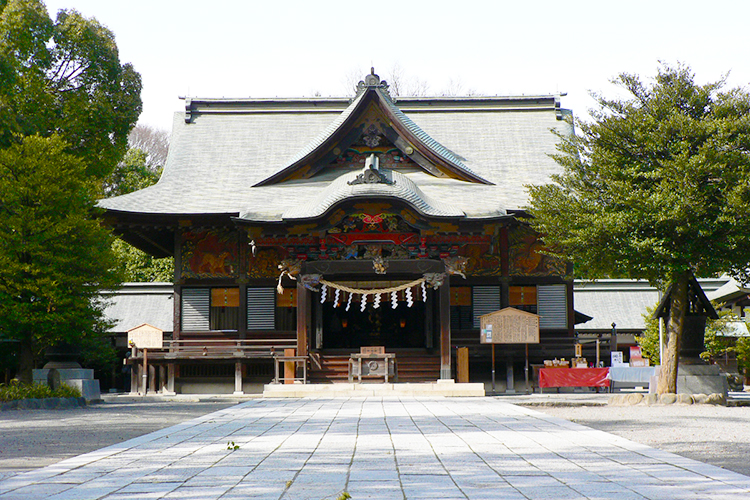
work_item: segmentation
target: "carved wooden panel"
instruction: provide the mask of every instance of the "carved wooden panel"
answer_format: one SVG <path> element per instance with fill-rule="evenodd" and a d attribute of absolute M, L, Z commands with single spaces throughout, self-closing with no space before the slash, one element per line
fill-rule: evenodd
<path fill-rule="evenodd" d="M 238 240 L 237 233 L 215 229 L 206 231 L 191 231 L 183 233 L 182 242 L 182 276 L 188 278 L 203 278 L 236 277 L 238 272 Z"/>
<path fill-rule="evenodd" d="M 543 254 L 544 246 L 537 233 L 527 227 L 523 226 L 511 230 L 509 236 L 509 271 L 511 275 L 520 276 L 564 276 L 566 272 L 566 262 L 556 258 Z"/>

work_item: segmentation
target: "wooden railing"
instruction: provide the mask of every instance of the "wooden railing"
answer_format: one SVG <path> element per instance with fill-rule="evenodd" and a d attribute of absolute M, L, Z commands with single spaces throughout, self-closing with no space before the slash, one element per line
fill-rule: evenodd
<path fill-rule="evenodd" d="M 276 339 L 196 339 L 164 340 L 162 349 L 148 349 L 148 356 L 149 360 L 220 359 L 267 358 L 273 358 L 274 354 L 283 354 L 283 350 L 287 348 L 296 348 L 296 339 Z M 143 357 L 140 349 L 136 357 Z"/>

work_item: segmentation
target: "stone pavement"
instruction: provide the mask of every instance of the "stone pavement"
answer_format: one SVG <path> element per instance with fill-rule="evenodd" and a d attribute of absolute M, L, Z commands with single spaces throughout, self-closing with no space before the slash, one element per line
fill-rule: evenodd
<path fill-rule="evenodd" d="M 262 498 L 283 500 L 336 499 L 345 491 L 355 499 L 610 499 L 750 499 L 750 478 L 636 443 L 496 399 L 486 398 L 370 398 L 326 399 L 255 399 L 169 428 L 0 481 L 0 500 L 21 499 L 77 500 L 96 499 L 232 499 Z"/>

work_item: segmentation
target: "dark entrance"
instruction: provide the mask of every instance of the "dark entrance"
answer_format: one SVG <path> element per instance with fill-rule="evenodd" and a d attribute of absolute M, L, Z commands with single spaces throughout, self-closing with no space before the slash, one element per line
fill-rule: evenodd
<path fill-rule="evenodd" d="M 406 301 L 399 301 L 395 310 L 389 301 L 375 308 L 370 302 L 362 312 L 359 304 L 353 304 L 348 312 L 341 306 L 334 308 L 332 303 L 324 302 L 319 310 L 322 314 L 322 349 L 358 349 L 363 346 L 381 345 L 390 348 L 430 348 L 432 333 L 427 320 L 429 305 L 421 301 L 413 303 L 412 307 L 408 307 Z"/>

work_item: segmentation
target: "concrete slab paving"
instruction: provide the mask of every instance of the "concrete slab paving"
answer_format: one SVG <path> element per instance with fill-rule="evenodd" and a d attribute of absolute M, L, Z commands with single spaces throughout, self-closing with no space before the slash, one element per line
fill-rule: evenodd
<path fill-rule="evenodd" d="M 750 477 L 682 457 L 493 398 L 399 397 L 345 398 L 255 399 L 167 428 L 0 481 L 0 500 L 47 499 L 53 500 L 178 499 L 224 500 L 255 498 L 280 500 L 335 499 L 345 491 L 355 499 L 606 499 L 750 499 Z"/>

